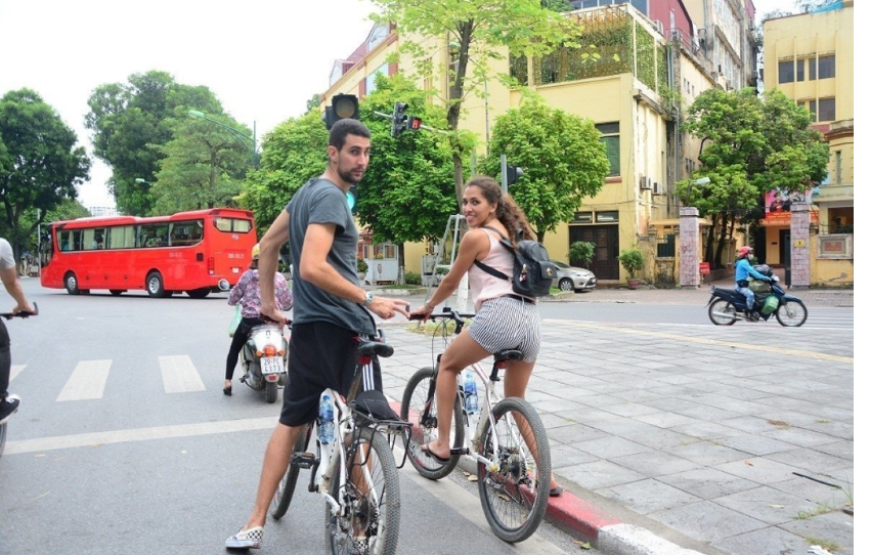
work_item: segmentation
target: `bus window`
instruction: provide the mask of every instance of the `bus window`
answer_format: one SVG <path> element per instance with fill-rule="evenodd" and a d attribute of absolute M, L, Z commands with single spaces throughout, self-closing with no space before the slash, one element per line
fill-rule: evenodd
<path fill-rule="evenodd" d="M 75 251 L 82 250 L 82 230 L 73 230 L 71 231 L 64 231 L 59 234 L 60 241 L 60 251 Z"/>
<path fill-rule="evenodd" d="M 99 250 L 105 248 L 105 236 L 106 232 L 105 228 L 96 228 L 92 229 L 83 229 L 83 246 L 84 250 Z"/>
<path fill-rule="evenodd" d="M 219 217 L 214 219 L 214 226 L 220 231 L 224 232 L 247 233 L 252 229 L 253 224 L 251 220 L 235 218 L 227 218 Z"/>
<path fill-rule="evenodd" d="M 147 224 L 139 226 L 139 239 L 136 246 L 148 248 L 168 246 L 168 234 L 169 224 Z"/>
<path fill-rule="evenodd" d="M 171 233 L 170 231 L 171 246 L 183 246 L 194 245 L 202 240 L 202 234 L 203 223 L 201 219 L 195 221 L 175 222 L 171 224 Z"/>
<path fill-rule="evenodd" d="M 116 226 L 108 228 L 108 248 L 112 249 L 133 248 L 135 243 L 135 239 L 134 226 L 130 225 L 125 226 Z"/>

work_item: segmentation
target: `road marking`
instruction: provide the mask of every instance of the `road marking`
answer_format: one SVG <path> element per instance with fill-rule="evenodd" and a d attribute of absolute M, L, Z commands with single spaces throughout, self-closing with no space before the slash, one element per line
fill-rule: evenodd
<path fill-rule="evenodd" d="M 108 360 L 97 360 L 93 361 L 81 361 L 77 365 L 69 379 L 55 401 L 72 401 L 102 398 L 112 361 Z"/>
<path fill-rule="evenodd" d="M 666 333 L 620 327 L 606 326 L 595 323 L 587 323 L 550 319 L 544 319 L 545 322 L 566 324 L 570 326 L 591 329 L 599 331 L 604 330 L 633 335 L 637 335 L 697 343 L 721 347 L 729 347 L 737 349 L 753 350 L 790 356 L 850 364 L 854 364 L 854 358 L 844 356 L 794 349 L 788 349 L 766 345 L 757 345 L 740 342 L 725 341 Z"/>
<path fill-rule="evenodd" d="M 275 428 L 278 417 L 264 417 L 260 418 L 153 427 L 67 435 L 14 441 L 7 442 L 4 455 L 34 453 L 62 449 L 82 447 L 98 447 L 102 445 L 162 439 L 201 436 L 222 433 L 268 429 Z"/>
<path fill-rule="evenodd" d="M 162 356 L 158 357 L 164 384 L 165 393 L 180 393 L 194 391 L 204 391 L 206 388 L 190 357 L 186 355 L 179 356 Z"/>
<path fill-rule="evenodd" d="M 15 379 L 18 374 L 27 367 L 25 366 L 27 365 L 12 365 L 11 368 L 10 378 L 10 382 Z"/>

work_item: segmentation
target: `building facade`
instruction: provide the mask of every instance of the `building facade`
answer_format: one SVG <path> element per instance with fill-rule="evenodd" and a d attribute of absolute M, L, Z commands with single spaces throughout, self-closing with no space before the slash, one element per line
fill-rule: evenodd
<path fill-rule="evenodd" d="M 768 213 L 761 223 L 765 226 L 766 259 L 768 263 L 789 266 L 791 262 L 791 216 L 788 206 L 795 201 L 807 201 L 810 205 L 810 285 L 845 286 L 854 284 L 854 9 L 851 1 L 834 3 L 823 11 L 787 16 L 764 22 L 764 89 L 777 89 L 810 111 L 816 129 L 823 133 L 829 145 L 831 157 L 828 166 L 828 178 L 817 188 L 791 198 L 776 191 L 769 192 L 766 204 Z"/>

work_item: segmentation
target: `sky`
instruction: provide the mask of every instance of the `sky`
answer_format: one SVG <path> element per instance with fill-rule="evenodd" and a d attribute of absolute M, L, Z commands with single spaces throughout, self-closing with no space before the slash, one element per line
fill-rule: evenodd
<path fill-rule="evenodd" d="M 26 87 L 35 90 L 78 135 L 80 143 L 92 153 L 90 132 L 84 127 L 87 100 L 95 88 L 107 83 L 126 83 L 129 75 L 158 69 L 170 73 L 177 82 L 193 86 L 208 86 L 222 103 L 225 111 L 250 128 L 256 123 L 258 143 L 264 134 L 285 120 L 303 114 L 308 98 L 327 89 L 334 60 L 347 58 L 365 39 L 373 23 L 367 17 L 374 9 L 369 0 L 284 0 L 248 0 L 244 2 L 219 0 L 155 0 L 133 3 L 104 0 L 0 0 L 0 94 Z M 111 175 L 110 168 L 95 158 L 90 181 L 79 188 L 79 199 L 86 207 L 115 206 L 106 184 Z"/>
<path fill-rule="evenodd" d="M 303 114 L 308 98 L 327 89 L 333 61 L 347 57 L 364 41 L 372 24 L 367 16 L 375 9 L 369 0 L 284 0 L 248 0 L 244 2 L 220 0 L 156 0 L 135 4 L 106 0 L 0 0 L 0 95 L 25 87 L 35 90 L 77 134 L 80 142 L 91 154 L 90 133 L 83 127 L 88 98 L 94 89 L 107 83 L 126 83 L 129 75 L 158 69 L 170 73 L 178 83 L 211 88 L 231 116 L 250 127 L 256 122 L 258 143 L 263 135 L 285 120 Z M 95 157 L 90 180 L 80 188 L 79 200 L 87 207 L 115 206 L 106 184 L 112 173 L 104 163 Z M 754 0 L 759 17 L 776 9 L 793 9 L 794 0 Z"/>

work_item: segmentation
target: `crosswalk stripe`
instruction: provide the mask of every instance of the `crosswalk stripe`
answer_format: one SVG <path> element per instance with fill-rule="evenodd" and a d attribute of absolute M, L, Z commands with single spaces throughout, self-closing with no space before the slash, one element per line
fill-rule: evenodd
<path fill-rule="evenodd" d="M 18 374 L 27 367 L 25 366 L 27 365 L 12 365 L 11 368 L 10 378 L 10 382 L 15 379 Z"/>
<path fill-rule="evenodd" d="M 190 357 L 186 355 L 179 356 L 159 356 L 159 363 L 166 393 L 180 393 L 194 391 L 204 391 L 206 388 Z"/>
<path fill-rule="evenodd" d="M 93 361 L 83 361 L 79 362 L 56 400 L 57 402 L 66 401 L 72 401 L 102 398 L 112 361 L 108 360 L 97 360 Z"/>

